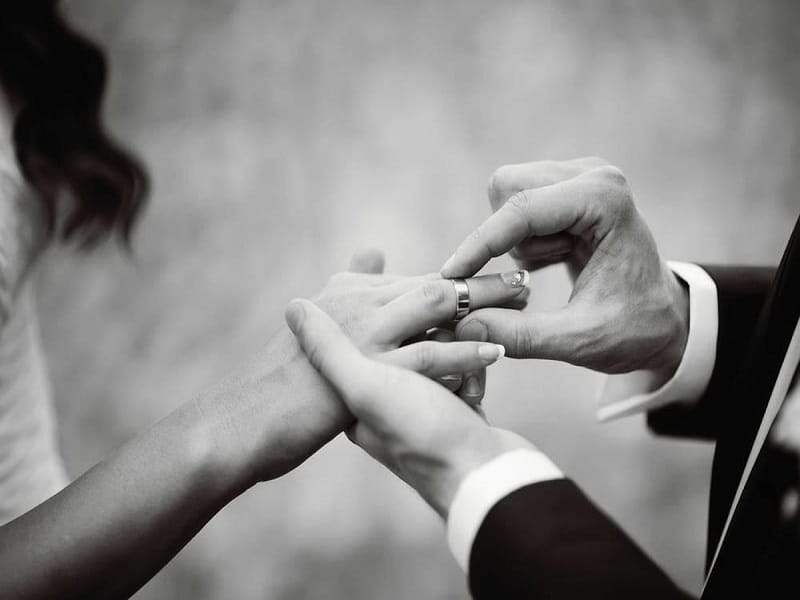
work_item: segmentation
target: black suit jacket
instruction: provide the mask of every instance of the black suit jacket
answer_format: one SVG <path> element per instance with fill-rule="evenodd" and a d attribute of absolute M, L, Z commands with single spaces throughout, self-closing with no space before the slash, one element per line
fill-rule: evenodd
<path fill-rule="evenodd" d="M 541 482 L 515 491 L 493 507 L 478 531 L 470 558 L 470 588 L 474 598 L 612 598 L 616 599 L 689 598 L 612 521 L 592 504 L 570 480 Z M 700 438 L 716 442 L 711 484 L 706 568 L 711 563 L 747 459 L 800 313 L 800 224 L 798 220 L 779 269 L 705 266 L 718 288 L 719 326 L 716 360 L 711 379 L 702 399 L 693 405 L 673 405 L 648 413 L 648 426 L 663 435 Z M 797 458 L 766 444 L 755 464 L 703 593 L 703 598 L 767 598 L 800 597 L 800 541 L 798 524 L 780 520 L 780 502 L 788 487 L 797 485 Z"/>

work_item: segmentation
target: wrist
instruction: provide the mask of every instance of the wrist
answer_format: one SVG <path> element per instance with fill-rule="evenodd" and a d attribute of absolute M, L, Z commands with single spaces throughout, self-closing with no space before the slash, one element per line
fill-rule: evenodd
<path fill-rule="evenodd" d="M 209 468 L 236 489 L 242 491 L 259 482 L 279 477 L 297 466 L 334 437 L 352 422 L 352 417 L 324 380 L 308 362 L 291 333 L 285 327 L 246 368 L 203 393 L 192 405 L 199 446 L 198 455 L 209 463 Z"/>
<path fill-rule="evenodd" d="M 671 300 L 670 318 L 671 324 L 668 335 L 668 339 L 659 361 L 657 371 L 662 381 L 667 381 L 675 374 L 683 358 L 688 339 L 690 314 L 689 291 L 688 285 L 665 265 L 664 267 L 669 284 L 669 293 Z"/>
<path fill-rule="evenodd" d="M 458 489 L 469 474 L 507 452 L 520 449 L 535 449 L 532 444 L 520 436 L 512 432 L 488 426 L 482 423 L 471 435 L 465 436 L 462 443 L 451 447 L 441 462 L 442 466 L 441 471 L 432 479 L 428 494 L 419 491 L 435 511 L 446 520 Z"/>
<path fill-rule="evenodd" d="M 154 434 L 157 438 L 169 440 L 169 448 L 180 465 L 179 471 L 189 488 L 204 499 L 219 508 L 246 490 L 250 485 L 230 459 L 230 455 L 220 442 L 219 436 L 215 434 L 209 417 L 202 409 L 199 400 L 185 404 L 153 427 L 145 436 Z"/>

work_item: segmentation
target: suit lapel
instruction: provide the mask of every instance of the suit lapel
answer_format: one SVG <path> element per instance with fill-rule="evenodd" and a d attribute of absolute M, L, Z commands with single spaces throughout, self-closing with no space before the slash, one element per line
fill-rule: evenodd
<path fill-rule="evenodd" d="M 755 339 L 741 374 L 733 386 L 726 419 L 729 424 L 719 437 L 715 453 L 709 521 L 709 559 L 713 557 L 726 522 L 745 466 L 796 326 L 800 310 L 800 221 L 799 219 L 776 276 L 775 283 L 764 308 Z M 743 574 L 736 569 L 746 566 L 735 559 L 738 550 L 747 544 L 748 537 L 766 520 L 774 524 L 776 515 L 774 498 L 765 491 L 769 487 L 765 478 L 771 472 L 768 466 L 776 460 L 776 450 L 766 446 L 759 454 L 719 553 L 718 562 L 707 584 L 705 597 L 712 597 L 718 581 L 737 580 Z M 749 557 L 754 556 L 755 548 L 750 548 Z"/>
<path fill-rule="evenodd" d="M 774 424 L 774 416 L 783 403 L 800 359 L 800 324 L 795 327 L 793 338 L 771 400 L 753 450 L 752 458 L 741 478 L 741 493 L 736 496 L 704 589 L 703 598 L 726 597 L 738 589 L 747 589 L 755 579 L 762 579 L 756 574 L 771 570 L 771 564 L 764 564 L 768 547 L 784 527 L 779 518 L 782 501 L 787 491 L 796 486 L 798 468 L 796 456 L 774 446 L 769 440 Z"/>

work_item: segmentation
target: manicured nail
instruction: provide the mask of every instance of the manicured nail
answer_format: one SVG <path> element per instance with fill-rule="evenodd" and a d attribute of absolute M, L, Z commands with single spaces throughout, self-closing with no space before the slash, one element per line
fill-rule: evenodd
<path fill-rule="evenodd" d="M 488 364 L 490 364 L 499 360 L 505 355 L 505 350 L 504 346 L 497 344 L 482 344 L 478 349 L 479 356 Z"/>
<path fill-rule="evenodd" d="M 526 288 L 530 280 L 530 275 L 528 271 L 523 269 L 519 270 L 503 273 L 500 276 L 504 283 L 513 288 Z"/>
<path fill-rule="evenodd" d="M 305 312 L 304 308 L 299 300 L 292 300 L 287 307 L 285 313 L 286 321 L 291 331 L 296 334 L 305 319 Z"/>
<path fill-rule="evenodd" d="M 481 388 L 480 383 L 477 376 L 471 375 L 466 380 L 462 389 L 464 394 L 468 396 L 473 396 L 473 397 L 481 395 Z"/>

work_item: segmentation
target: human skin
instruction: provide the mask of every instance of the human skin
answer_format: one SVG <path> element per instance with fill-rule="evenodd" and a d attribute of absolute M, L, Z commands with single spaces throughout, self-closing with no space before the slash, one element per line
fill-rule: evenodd
<path fill-rule="evenodd" d="M 689 318 L 687 292 L 660 257 L 651 233 L 636 209 L 631 189 L 620 171 L 600 159 L 549 161 L 500 167 L 490 179 L 489 194 L 495 213 L 469 235 L 441 269 L 444 277 L 466 277 L 480 270 L 491 258 L 510 251 L 520 267 L 533 270 L 564 261 L 569 268 L 575 285 L 567 306 L 547 313 L 490 307 L 473 311 L 455 328 L 458 339 L 486 340 L 502 344 L 512 357 L 557 359 L 611 373 L 649 368 L 667 379 L 676 370 L 685 348 Z M 415 488 L 436 511 L 445 516 L 458 485 L 466 474 L 508 449 L 532 446 L 514 434 L 491 428 L 444 391 L 410 371 L 394 368 L 370 369 L 363 363 L 370 360 L 351 345 L 332 322 L 305 301 L 296 301 L 287 308 L 287 320 L 314 365 L 332 382 L 359 422 L 350 435 L 355 442 Z"/>
<path fill-rule="evenodd" d="M 469 472 L 503 453 L 517 449 L 533 447 L 530 443 L 514 433 L 489 426 L 484 419 L 448 390 L 413 371 L 374 360 L 359 350 L 330 317 L 309 301 L 299 299 L 291 302 L 286 311 L 286 320 L 312 364 L 330 383 L 358 421 L 348 432 L 350 439 L 415 489 L 437 513 L 446 518 L 459 484 Z"/>
<path fill-rule="evenodd" d="M 477 309 L 460 323 L 456 333 L 460 339 L 484 339 L 505 345 L 510 356 L 560 360 L 612 374 L 648 368 L 667 380 L 680 364 L 688 334 L 688 292 L 663 261 L 647 225 L 635 207 L 633 192 L 621 170 L 596 157 L 567 161 L 543 161 L 500 167 L 489 180 L 489 196 L 494 213 L 466 237 L 440 271 L 444 277 L 465 277 L 476 272 L 493 257 L 509 252 L 520 267 L 534 270 L 551 264 L 566 263 L 573 278 L 574 286 L 568 303 L 558 310 L 513 312 L 500 308 Z"/>
<path fill-rule="evenodd" d="M 257 483 L 284 475 L 353 422 L 353 417 L 326 382 L 309 363 L 290 332 L 284 326 L 251 362 L 136 437 L 49 500 L 0 528 L 0 588 L 3 596 L 18 598 L 129 597 L 177 553 L 206 522 L 228 502 Z M 383 260 L 370 252 L 355 259 L 354 269 L 373 273 L 350 273 L 334 276 L 316 301 L 348 333 L 361 350 L 378 362 L 395 364 L 426 373 L 430 377 L 483 369 L 502 355 L 495 344 L 420 342 L 400 347 L 404 341 L 453 318 L 456 297 L 452 284 L 436 275 L 410 278 L 379 275 Z M 520 296 L 524 290 L 507 286 L 498 276 L 470 281 L 476 306 L 507 305 Z"/>

